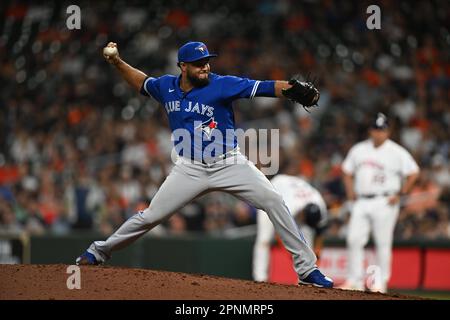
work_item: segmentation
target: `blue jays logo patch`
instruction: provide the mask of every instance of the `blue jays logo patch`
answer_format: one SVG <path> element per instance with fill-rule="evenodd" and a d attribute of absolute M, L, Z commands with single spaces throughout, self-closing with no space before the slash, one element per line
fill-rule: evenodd
<path fill-rule="evenodd" d="M 219 123 L 214 120 L 214 117 L 213 117 L 208 120 L 195 127 L 195 130 L 202 130 L 203 132 L 206 136 L 209 141 L 211 138 L 212 131 L 217 128 L 218 124 Z"/>
<path fill-rule="evenodd" d="M 194 49 L 198 50 L 203 54 L 207 53 L 206 52 L 206 48 L 205 45 L 201 45 L 199 46 Z"/>

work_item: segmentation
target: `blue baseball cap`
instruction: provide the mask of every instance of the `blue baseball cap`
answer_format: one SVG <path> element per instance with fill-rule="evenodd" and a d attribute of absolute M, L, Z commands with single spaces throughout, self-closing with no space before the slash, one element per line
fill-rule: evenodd
<path fill-rule="evenodd" d="M 178 62 L 191 62 L 199 60 L 206 58 L 216 57 L 218 55 L 216 54 L 210 54 L 205 44 L 201 42 L 188 42 L 178 49 Z"/>

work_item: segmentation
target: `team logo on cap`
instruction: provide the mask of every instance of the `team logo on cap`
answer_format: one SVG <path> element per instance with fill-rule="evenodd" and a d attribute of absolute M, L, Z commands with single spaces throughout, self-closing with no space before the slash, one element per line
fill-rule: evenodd
<path fill-rule="evenodd" d="M 205 54 L 207 49 L 205 45 L 201 45 L 197 47 L 196 46 L 195 50 L 199 50 L 202 54 Z"/>
<path fill-rule="evenodd" d="M 386 118 L 383 114 L 379 113 L 378 113 L 376 121 L 375 120 L 376 126 L 380 127 L 384 126 L 386 122 Z"/>
<path fill-rule="evenodd" d="M 382 126 L 384 125 L 384 118 L 380 117 L 376 120 L 376 125 L 381 127 Z"/>
<path fill-rule="evenodd" d="M 202 130 L 202 131 L 206 136 L 209 141 L 211 138 L 212 131 L 217 128 L 218 124 L 219 123 L 214 120 L 214 117 L 213 117 L 208 120 L 195 127 L 195 130 Z"/>

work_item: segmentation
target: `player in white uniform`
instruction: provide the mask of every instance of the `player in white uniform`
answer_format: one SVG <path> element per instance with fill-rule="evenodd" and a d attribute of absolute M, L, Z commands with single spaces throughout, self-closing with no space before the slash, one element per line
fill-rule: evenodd
<path fill-rule="evenodd" d="M 318 257 L 322 244 L 320 233 L 325 229 L 327 222 L 327 210 L 325 202 L 320 194 L 321 193 L 304 180 L 297 176 L 285 174 L 279 174 L 272 179 L 271 183 L 282 196 L 290 212 L 298 224 L 307 242 L 314 250 Z M 257 235 L 253 251 L 253 276 L 254 280 L 263 282 L 268 281 L 269 270 L 270 248 L 275 238 L 275 230 L 267 214 L 263 210 L 258 210 L 257 217 Z"/>
<path fill-rule="evenodd" d="M 374 277 L 374 284 L 368 289 L 386 293 L 388 281 L 390 277 L 393 235 L 394 229 L 399 212 L 399 202 L 411 189 L 418 176 L 419 168 L 414 159 L 406 149 L 388 138 L 390 134 L 388 120 L 384 114 L 378 113 L 369 131 L 370 139 L 358 143 L 351 148 L 342 166 L 346 191 L 348 200 L 353 202 L 347 236 L 348 258 L 348 276 L 346 282 L 340 287 L 346 289 L 365 290 L 363 265 L 364 247 L 369 239 L 369 233 L 371 229 L 376 251 L 376 257 L 379 272 L 374 272 L 379 277 Z"/>

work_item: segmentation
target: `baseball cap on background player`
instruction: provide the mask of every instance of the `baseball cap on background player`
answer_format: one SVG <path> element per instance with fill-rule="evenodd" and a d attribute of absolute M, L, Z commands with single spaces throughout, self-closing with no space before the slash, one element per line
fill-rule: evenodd
<path fill-rule="evenodd" d="M 217 56 L 217 54 L 210 54 L 208 50 L 206 45 L 202 42 L 188 42 L 178 49 L 178 63 L 183 62 L 192 62 L 206 58 L 218 57 Z"/>
<path fill-rule="evenodd" d="M 371 128 L 374 129 L 380 130 L 384 130 L 389 128 L 389 124 L 388 119 L 383 113 L 379 112 L 374 119 L 371 125 Z"/>
<path fill-rule="evenodd" d="M 304 218 L 305 220 L 305 224 L 313 228 L 316 228 L 320 221 L 322 216 L 320 207 L 316 204 L 310 203 L 303 209 Z"/>

